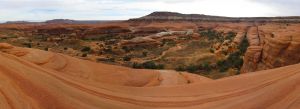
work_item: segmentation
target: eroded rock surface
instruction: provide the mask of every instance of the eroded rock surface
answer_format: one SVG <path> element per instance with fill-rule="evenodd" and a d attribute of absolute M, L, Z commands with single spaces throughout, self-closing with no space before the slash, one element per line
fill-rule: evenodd
<path fill-rule="evenodd" d="M 246 74 L 215 80 L 211 80 L 198 75 L 170 71 L 138 70 L 111 65 L 100 64 L 74 58 L 65 55 L 32 49 L 27 49 L 11 46 L 7 44 L 0 44 L 0 103 L 0 109 L 96 109 L 165 109 L 175 108 L 196 109 L 205 109 L 209 108 L 220 109 L 235 109 L 239 108 L 246 109 L 260 108 L 277 109 L 299 109 L 299 106 L 300 64 L 275 69 Z M 16 52 L 21 53 L 22 51 L 23 55 L 16 55 Z"/>
<path fill-rule="evenodd" d="M 250 46 L 247 51 L 244 58 L 244 64 L 241 71 L 243 73 L 260 70 L 276 68 L 289 65 L 296 64 L 300 62 L 300 55 L 298 55 L 300 52 L 300 46 L 299 41 L 300 43 L 299 37 L 300 37 L 299 33 L 298 26 L 288 26 L 284 28 L 282 26 L 266 25 L 265 26 L 253 27 L 249 29 L 248 33 L 247 38 L 250 44 Z"/>

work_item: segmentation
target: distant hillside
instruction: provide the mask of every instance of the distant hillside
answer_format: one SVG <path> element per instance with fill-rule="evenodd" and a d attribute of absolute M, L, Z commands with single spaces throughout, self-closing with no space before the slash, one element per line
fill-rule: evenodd
<path fill-rule="evenodd" d="M 119 22 L 123 20 L 78 20 L 62 19 L 54 19 L 52 20 L 48 20 L 44 22 L 41 21 L 41 22 L 24 21 L 8 21 L 4 23 L 7 24 L 29 24 L 40 23 L 55 24 L 95 24 L 106 23 Z"/>
<path fill-rule="evenodd" d="M 208 21 L 227 22 L 300 22 L 300 18 L 299 16 L 295 16 L 277 17 L 231 17 L 215 16 L 200 14 L 184 14 L 173 12 L 154 12 L 146 16 L 139 18 L 130 19 L 129 21 Z"/>
<path fill-rule="evenodd" d="M 118 22 L 122 20 L 77 20 L 63 19 L 55 19 L 53 20 L 49 20 L 44 23 L 57 23 L 72 24 L 94 24 L 105 23 Z"/>

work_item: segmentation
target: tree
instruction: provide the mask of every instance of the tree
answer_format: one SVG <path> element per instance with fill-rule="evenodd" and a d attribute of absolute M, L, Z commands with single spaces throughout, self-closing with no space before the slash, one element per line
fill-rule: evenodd
<path fill-rule="evenodd" d="M 249 43 L 246 37 L 245 35 L 242 41 L 239 46 L 239 51 L 243 54 L 244 54 L 249 46 Z"/>

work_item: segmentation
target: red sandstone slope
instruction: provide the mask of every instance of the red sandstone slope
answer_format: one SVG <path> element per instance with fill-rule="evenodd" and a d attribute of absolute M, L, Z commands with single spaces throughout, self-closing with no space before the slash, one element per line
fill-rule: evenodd
<path fill-rule="evenodd" d="M 188 108 L 195 109 L 206 108 L 236 109 L 240 108 L 245 109 L 263 109 L 267 108 L 274 109 L 296 109 L 300 108 L 300 91 L 299 87 L 300 83 L 300 64 L 269 70 L 235 76 L 216 80 L 212 80 L 202 77 L 185 73 L 180 73 L 168 71 L 137 70 L 121 67 L 109 65 L 93 63 L 88 61 L 81 60 L 67 56 L 38 50 L 14 47 L 7 44 L 0 44 L 0 109 L 125 109 L 132 109 L 173 108 Z"/>

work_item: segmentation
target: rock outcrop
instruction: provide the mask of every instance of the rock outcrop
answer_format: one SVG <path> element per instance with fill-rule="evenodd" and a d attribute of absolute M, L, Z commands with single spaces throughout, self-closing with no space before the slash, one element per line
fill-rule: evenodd
<path fill-rule="evenodd" d="M 241 73 L 252 72 L 257 71 L 257 69 L 258 65 L 261 60 L 262 48 L 261 46 L 250 46 L 249 48 L 248 46 L 247 52 L 246 52 L 243 60 L 244 60 L 243 66 L 241 70 Z"/>
<path fill-rule="evenodd" d="M 174 108 L 197 109 L 205 109 L 209 108 L 220 109 L 296 109 L 300 108 L 299 102 L 300 98 L 299 94 L 300 92 L 300 73 L 299 64 L 275 69 L 239 75 L 240 76 L 229 77 L 217 80 L 211 80 L 198 75 L 186 73 L 180 73 L 172 71 L 137 70 L 111 65 L 100 64 L 74 58 L 65 55 L 32 49 L 28 49 L 16 47 L 6 44 L 0 44 L 0 108 L 3 109 L 122 109 L 167 109 Z"/>
<path fill-rule="evenodd" d="M 300 52 L 300 47 L 299 30 L 286 29 L 282 30 L 278 30 L 274 29 L 271 33 L 267 30 L 269 27 L 260 26 L 259 28 L 255 27 L 250 28 L 247 35 L 248 42 L 250 43 L 250 47 L 248 48 L 244 58 L 244 64 L 241 70 L 241 73 L 251 72 L 261 70 L 276 68 L 289 65 L 296 64 L 300 62 L 300 56 L 298 55 Z"/>

